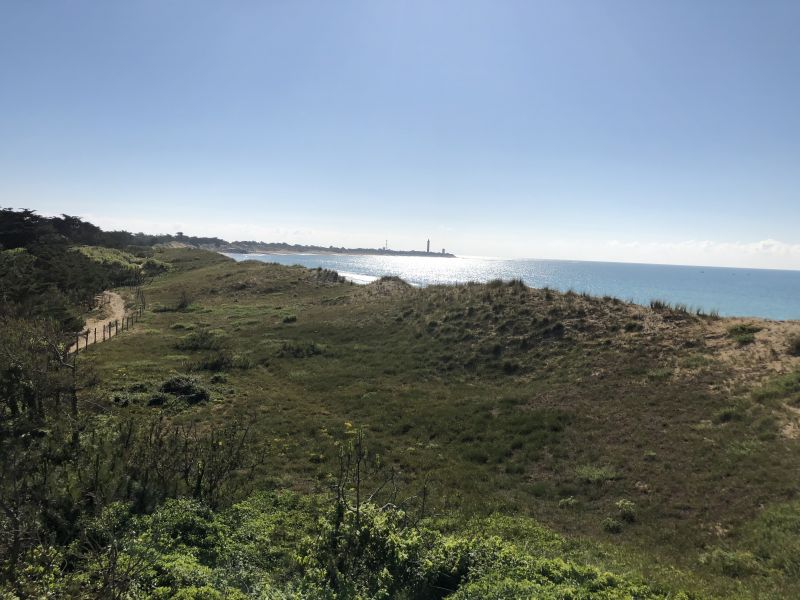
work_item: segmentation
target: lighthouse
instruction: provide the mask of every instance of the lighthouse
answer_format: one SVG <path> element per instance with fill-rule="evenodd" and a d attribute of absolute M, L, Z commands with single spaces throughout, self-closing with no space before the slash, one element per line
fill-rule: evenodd
<path fill-rule="evenodd" d="M 430 253 L 430 239 L 428 239 L 427 242 L 427 246 L 426 253 Z"/>

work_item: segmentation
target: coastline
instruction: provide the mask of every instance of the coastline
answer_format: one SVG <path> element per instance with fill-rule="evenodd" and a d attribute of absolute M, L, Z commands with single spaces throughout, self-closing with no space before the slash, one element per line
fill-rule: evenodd
<path fill-rule="evenodd" d="M 253 245 L 241 246 L 233 244 L 223 247 L 206 248 L 225 254 L 262 254 L 285 255 L 315 255 L 338 256 L 396 256 L 430 258 L 458 258 L 455 254 L 444 252 L 430 252 L 414 250 L 390 250 L 363 248 L 327 248 L 311 246 L 294 247 L 282 244 L 273 245 Z"/>

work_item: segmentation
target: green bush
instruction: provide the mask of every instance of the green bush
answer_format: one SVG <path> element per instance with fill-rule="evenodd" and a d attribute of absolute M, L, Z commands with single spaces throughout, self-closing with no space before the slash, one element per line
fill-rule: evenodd
<path fill-rule="evenodd" d="M 179 339 L 175 345 L 176 349 L 192 351 L 197 350 L 214 350 L 220 348 L 221 344 L 221 340 L 220 336 L 206 329 L 203 329 L 193 332 Z"/>
<path fill-rule="evenodd" d="M 608 533 L 617 534 L 621 532 L 623 528 L 621 522 L 616 519 L 611 517 L 608 517 L 603 520 L 602 525 L 603 529 Z"/>
<path fill-rule="evenodd" d="M 762 511 L 755 520 L 748 524 L 743 533 L 743 546 L 753 553 L 756 558 L 768 568 L 781 571 L 788 577 L 796 579 L 800 577 L 800 501 L 771 506 Z"/>
<path fill-rule="evenodd" d="M 736 341 L 739 346 L 743 346 L 751 344 L 755 341 L 755 334 L 763 329 L 761 327 L 750 324 L 740 324 L 730 327 L 728 330 L 728 336 Z"/>
<path fill-rule="evenodd" d="M 754 555 L 746 551 L 730 551 L 720 548 L 716 548 L 700 556 L 700 564 L 728 577 L 737 578 L 745 577 L 761 572 L 762 568 Z"/>
<path fill-rule="evenodd" d="M 239 354 L 235 354 L 227 349 L 223 349 L 203 356 L 190 364 L 190 368 L 194 370 L 218 372 L 234 369 L 249 369 L 253 367 L 254 363 L 249 357 Z"/>
<path fill-rule="evenodd" d="M 800 405 L 800 370 L 796 372 L 784 375 L 777 376 L 771 379 L 753 392 L 753 399 L 759 402 L 786 402 L 796 406 Z"/>
<path fill-rule="evenodd" d="M 209 400 L 210 396 L 208 390 L 201 386 L 195 378 L 182 375 L 175 375 L 162 383 L 159 389 L 160 391 L 177 397 L 185 400 L 191 404 L 193 404 Z M 155 396 L 151 403 L 155 400 Z"/>
<path fill-rule="evenodd" d="M 584 483 L 593 484 L 601 484 L 607 481 L 615 480 L 619 477 L 618 473 L 613 468 L 606 466 L 599 466 L 586 465 L 582 466 L 579 466 L 575 471 L 577 478 Z"/>
<path fill-rule="evenodd" d="M 615 503 L 619 516 L 624 522 L 632 523 L 636 521 L 637 515 L 637 508 L 635 503 L 626 499 L 622 499 Z"/>
<path fill-rule="evenodd" d="M 558 503 L 558 508 L 563 509 L 570 509 L 576 507 L 578 503 L 576 499 L 572 496 L 560 499 Z"/>

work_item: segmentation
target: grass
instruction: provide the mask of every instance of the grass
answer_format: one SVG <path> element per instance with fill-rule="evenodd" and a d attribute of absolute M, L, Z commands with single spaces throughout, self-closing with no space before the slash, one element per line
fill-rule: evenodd
<path fill-rule="evenodd" d="M 800 335 L 795 335 L 790 338 L 789 341 L 788 351 L 790 355 L 795 356 L 800 356 Z"/>
<path fill-rule="evenodd" d="M 745 346 L 751 344 L 755 341 L 755 334 L 762 330 L 762 327 L 752 324 L 738 324 L 728 328 L 728 336 L 736 341 L 739 346 Z"/>
<path fill-rule="evenodd" d="M 210 398 L 170 415 L 169 419 L 197 423 L 246 421 L 269 448 L 252 486 L 280 486 L 309 491 L 327 490 L 328 474 L 336 471 L 337 446 L 351 423 L 365 427 L 372 450 L 397 473 L 397 485 L 408 485 L 426 478 L 431 482 L 430 505 L 438 515 L 504 515 L 538 519 L 566 536 L 596 541 L 593 560 L 721 597 L 800 595 L 800 587 L 779 573 L 769 579 L 743 568 L 736 578 L 717 566 L 723 558 L 701 558 L 720 543 L 716 523 L 733 532 L 725 552 L 750 552 L 742 536 L 766 506 L 782 504 L 798 492 L 789 474 L 800 470 L 800 447 L 779 435 L 771 416 L 781 403 L 800 401 L 796 375 L 755 384 L 767 371 L 733 387 L 734 367 L 702 342 L 714 321 L 667 305 L 645 308 L 616 300 L 527 288 L 514 281 L 415 288 L 389 278 L 363 287 L 341 282 L 335 275 L 302 268 L 250 262 L 234 263 L 219 255 L 172 248 L 155 254 L 171 268 L 145 288 L 151 306 L 175 307 L 184 292 L 192 300 L 188 311 L 147 312 L 139 328 L 88 351 L 84 358 L 105 383 L 84 392 L 86 404 L 126 414 L 156 410 L 142 401 L 114 404 L 113 397 L 140 383 L 155 391 L 173 373 L 192 377 Z M 628 522 L 617 505 L 622 498 L 635 504 L 635 522 Z M 605 519 L 617 521 L 621 529 L 610 538 Z M 718 327 L 738 344 L 722 320 Z"/>
<path fill-rule="evenodd" d="M 612 481 L 620 477 L 616 470 L 610 467 L 604 466 L 599 467 L 590 465 L 584 465 L 576 468 L 575 472 L 577 479 L 585 483 L 590 484 L 597 485 Z"/>

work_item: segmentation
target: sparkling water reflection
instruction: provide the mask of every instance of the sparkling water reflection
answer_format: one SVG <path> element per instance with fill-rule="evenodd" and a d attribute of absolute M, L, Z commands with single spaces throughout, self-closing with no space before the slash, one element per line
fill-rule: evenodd
<path fill-rule="evenodd" d="M 756 316 L 775 319 L 800 319 L 800 271 L 767 270 L 550 260 L 512 260 L 470 257 L 447 258 L 423 257 L 305 254 L 228 254 L 236 260 L 252 260 L 335 270 L 347 278 L 364 284 L 384 275 L 395 275 L 414 285 L 420 286 L 518 278 L 533 287 L 549 287 L 563 291 L 571 290 L 599 295 L 608 295 L 644 304 L 655 298 L 709 311 L 716 310 L 724 316 Z"/>

